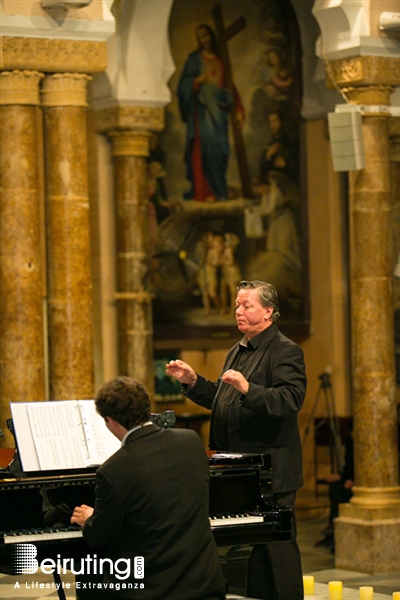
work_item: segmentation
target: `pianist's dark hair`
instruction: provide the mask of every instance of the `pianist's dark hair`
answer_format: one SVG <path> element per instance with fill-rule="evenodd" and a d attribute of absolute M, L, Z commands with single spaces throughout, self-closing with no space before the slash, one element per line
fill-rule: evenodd
<path fill-rule="evenodd" d="M 266 307 L 271 306 L 273 307 L 273 312 L 271 316 L 273 322 L 275 322 L 279 319 L 280 315 L 278 301 L 278 297 L 276 289 L 274 285 L 263 281 L 257 280 L 251 281 L 241 281 L 237 286 L 236 291 L 238 292 L 243 289 L 257 289 L 258 293 L 258 298 L 262 306 Z"/>
<path fill-rule="evenodd" d="M 95 401 L 96 410 L 103 418 L 110 417 L 119 423 L 128 430 L 149 421 L 151 411 L 149 394 L 144 386 L 139 382 L 131 377 L 119 376 L 99 388 L 96 394 Z"/>

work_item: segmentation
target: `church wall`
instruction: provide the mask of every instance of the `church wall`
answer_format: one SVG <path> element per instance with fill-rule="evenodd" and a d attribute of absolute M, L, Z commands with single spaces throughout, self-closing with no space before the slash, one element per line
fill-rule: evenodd
<path fill-rule="evenodd" d="M 400 11 L 400 7 L 398 2 L 393 2 L 393 0 L 375 0 L 369 4 L 370 32 L 370 36 L 385 37 L 389 37 L 386 31 L 380 30 L 379 25 L 379 18 L 382 12 L 387 12 L 391 13 Z M 395 32 L 391 31 L 390 36 L 391 38 L 395 37 L 400 38 L 400 31 Z"/>
<path fill-rule="evenodd" d="M 329 365 L 332 369 L 332 379 L 338 415 L 350 414 L 348 331 L 346 317 L 346 253 L 343 244 L 343 203 L 341 199 L 339 174 L 333 173 L 325 118 L 307 121 L 305 128 L 307 154 L 306 177 L 308 209 L 311 322 L 310 337 L 302 342 L 306 361 L 309 384 L 305 404 L 300 416 L 300 424 L 303 433 L 311 413 L 320 382 L 318 377 Z M 95 380 L 96 386 L 118 375 L 116 283 L 115 262 L 115 222 L 110 144 L 106 137 L 95 133 L 94 113 L 88 110 L 89 138 L 89 180 L 90 188 L 92 255 Z M 194 349 L 182 350 L 181 357 L 207 377 L 214 379 L 218 377 L 227 351 Z M 37 2 L 22 3 L 9 0 L 3 0 L 2 6 L 5 13 L 11 14 L 17 9 L 42 11 Z M 171 407 L 178 413 L 204 411 L 188 401 L 173 405 L 157 404 L 153 407 L 157 412 Z M 94 0 L 90 7 L 76 10 L 77 18 L 100 19 L 100 2 Z M 305 472 L 307 485 L 312 485 L 312 446 L 310 438 L 305 445 Z M 321 398 L 315 415 L 320 416 L 325 414 L 324 398 Z M 207 437 L 207 423 L 201 430 L 205 444 Z"/>

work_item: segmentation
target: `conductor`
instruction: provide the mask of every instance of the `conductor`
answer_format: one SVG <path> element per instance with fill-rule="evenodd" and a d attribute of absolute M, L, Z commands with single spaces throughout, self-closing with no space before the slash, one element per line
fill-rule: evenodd
<path fill-rule="evenodd" d="M 235 313 L 238 328 L 244 337 L 229 350 L 221 375 L 217 382 L 210 381 L 194 371 L 191 366 L 180 360 L 171 361 L 166 368 L 167 373 L 181 382 L 184 394 L 198 405 L 211 409 L 210 449 L 219 451 L 272 454 L 272 487 L 275 503 L 292 507 L 292 539 L 256 545 L 250 561 L 248 595 L 267 600 L 300 600 L 304 598 L 303 590 L 301 560 L 296 538 L 295 502 L 296 492 L 303 484 L 301 443 L 298 425 L 298 415 L 304 400 L 306 388 L 305 364 L 302 349 L 278 330 L 276 323 L 280 315 L 276 289 L 271 283 L 256 281 L 241 281 L 237 287 L 236 308 Z"/>

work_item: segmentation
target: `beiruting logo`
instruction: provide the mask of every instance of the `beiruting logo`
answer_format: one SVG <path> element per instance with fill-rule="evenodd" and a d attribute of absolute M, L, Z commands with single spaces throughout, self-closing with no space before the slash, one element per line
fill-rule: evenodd
<path fill-rule="evenodd" d="M 131 573 L 131 559 L 120 558 L 114 562 L 110 559 L 106 558 L 98 558 L 96 554 L 89 555 L 79 560 L 72 558 L 65 558 L 58 554 L 55 560 L 51 558 L 45 558 L 39 563 L 37 559 L 37 548 L 35 544 L 22 543 L 20 544 L 14 544 L 12 550 L 12 567 L 14 575 L 30 575 L 40 572 L 47 575 L 56 572 L 58 575 L 65 574 L 69 571 L 75 575 L 102 575 L 104 571 L 119 580 L 123 581 L 130 577 Z M 136 579 L 144 579 L 144 558 L 140 556 L 136 556 L 133 562 L 133 577 Z M 96 584 L 96 588 L 100 585 L 110 587 L 114 584 Z M 125 584 L 132 586 L 138 587 L 138 584 Z M 141 582 L 140 587 L 145 587 Z"/>

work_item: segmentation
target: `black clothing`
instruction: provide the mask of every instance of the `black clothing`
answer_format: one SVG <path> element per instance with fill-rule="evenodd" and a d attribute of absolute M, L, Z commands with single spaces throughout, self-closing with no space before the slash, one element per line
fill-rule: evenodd
<path fill-rule="evenodd" d="M 272 487 L 274 494 L 274 502 L 291 504 L 294 513 L 295 493 L 303 484 L 301 444 L 297 416 L 305 398 L 306 380 L 303 352 L 299 346 L 280 333 L 276 325 L 272 324 L 249 341 L 246 348 L 242 348 L 240 343 L 235 344 L 228 353 L 222 373 L 230 369 L 240 371 L 249 383 L 248 393 L 244 396 L 232 386 L 221 381 L 212 382 L 199 375 L 194 387 L 182 386 L 185 395 L 196 403 L 212 410 L 210 429 L 210 449 L 220 451 L 268 454 L 272 455 Z M 293 519 L 292 540 L 280 541 L 256 546 L 249 562 L 249 596 L 270 600 L 303 600 L 303 590 L 300 552 L 296 541 L 295 520 Z"/>
<path fill-rule="evenodd" d="M 161 429 L 152 424 L 133 431 L 128 437 L 124 446 L 108 459 L 97 471 L 96 480 L 94 513 L 86 522 L 83 528 L 83 536 L 90 546 L 107 548 L 104 555 L 116 564 L 118 560 L 129 559 L 131 563 L 131 574 L 125 582 L 135 582 L 133 568 L 135 556 L 144 557 L 144 579 L 137 581 L 145 586 L 136 592 L 131 590 L 108 591 L 96 597 L 120 600 L 136 598 L 143 600 L 222 600 L 225 596 L 225 587 L 216 547 L 209 523 L 209 463 L 200 438 L 194 431 L 183 429 Z M 105 575 L 105 583 L 121 584 L 116 575 L 112 573 Z"/>

